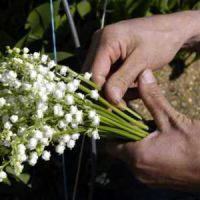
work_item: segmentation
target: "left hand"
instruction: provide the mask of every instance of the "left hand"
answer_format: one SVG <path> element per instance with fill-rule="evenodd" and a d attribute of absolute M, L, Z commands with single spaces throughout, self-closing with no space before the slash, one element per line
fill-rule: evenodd
<path fill-rule="evenodd" d="M 133 173 L 139 181 L 153 187 L 157 187 L 168 188 L 187 191 L 199 191 L 200 187 L 200 122 L 196 120 L 192 120 L 187 118 L 183 115 L 174 110 L 165 98 L 156 83 L 152 73 L 150 70 L 146 70 L 140 75 L 138 83 L 139 83 L 139 91 L 142 99 L 154 118 L 158 130 L 149 135 L 149 136 L 138 142 L 116 143 L 111 144 L 108 146 L 108 150 L 113 156 L 121 159 L 128 163 Z"/>

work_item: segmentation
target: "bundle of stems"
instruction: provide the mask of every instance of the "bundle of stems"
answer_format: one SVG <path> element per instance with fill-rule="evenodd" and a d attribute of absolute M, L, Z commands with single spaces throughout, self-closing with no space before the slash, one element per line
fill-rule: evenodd
<path fill-rule="evenodd" d="M 149 128 L 145 123 L 142 116 L 133 110 L 128 107 L 127 105 L 123 104 L 121 108 L 124 110 L 122 111 L 121 109 L 114 105 L 113 105 L 104 98 L 101 95 L 97 100 L 89 101 L 85 101 L 84 104 L 89 104 L 89 106 L 95 109 L 101 118 L 100 125 L 98 128 L 100 135 L 106 137 L 118 137 L 124 139 L 129 139 L 137 141 L 142 139 L 149 134 L 148 129 L 149 131 Z M 79 87 L 80 90 L 84 93 L 90 95 L 92 89 L 93 90 L 94 89 L 101 93 L 101 88 L 97 85 L 91 80 L 87 80 L 85 79 L 83 74 L 79 74 L 71 69 L 69 68 L 68 67 L 68 71 L 75 77 L 81 80 L 82 81 Z M 61 78 L 61 79 L 67 83 L 68 83 L 68 79 L 58 74 Z M 56 70 L 60 70 L 60 69 L 59 65 Z M 124 112 L 123 111 L 126 111 L 126 113 Z"/>

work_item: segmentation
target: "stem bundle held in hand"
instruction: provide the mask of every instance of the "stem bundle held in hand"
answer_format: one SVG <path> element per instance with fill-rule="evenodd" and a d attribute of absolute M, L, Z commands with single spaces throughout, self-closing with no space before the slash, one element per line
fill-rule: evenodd
<path fill-rule="evenodd" d="M 6 56 L 2 56 L 0 62 L 0 147 L 1 151 L 0 182 L 7 178 L 6 167 L 12 167 L 16 175 L 21 175 L 25 162 L 33 166 L 35 165 L 40 157 L 45 160 L 50 160 L 51 153 L 46 149 L 50 144 L 54 146 L 57 153 L 62 154 L 66 147 L 72 149 L 80 135 L 84 134 L 95 139 L 100 139 L 100 136 L 105 137 L 115 137 L 139 140 L 146 136 L 148 128 L 142 121 L 141 117 L 133 111 L 125 107 L 128 114 L 126 114 L 111 104 L 99 95 L 99 88 L 90 80 L 91 74 L 87 72 L 83 75 L 77 73 L 65 66 L 58 65 L 46 55 L 42 55 L 37 52 L 30 54 L 28 47 L 21 50 L 17 48 L 12 49 L 8 48 L 8 52 Z"/>

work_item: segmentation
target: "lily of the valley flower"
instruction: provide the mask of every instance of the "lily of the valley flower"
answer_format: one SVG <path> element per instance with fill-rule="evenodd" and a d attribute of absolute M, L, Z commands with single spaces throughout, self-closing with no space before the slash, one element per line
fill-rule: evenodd
<path fill-rule="evenodd" d="M 7 154 L 1 154 L 3 163 L 0 163 L 0 182 L 4 181 L 7 177 L 4 167 L 10 166 L 14 171 L 17 176 L 21 174 L 26 163 L 34 167 L 40 158 L 47 161 L 51 158 L 51 152 L 47 149 L 49 145 L 55 146 L 55 150 L 59 155 L 64 153 L 66 149 L 73 149 L 81 135 L 84 134 L 96 140 L 100 139 L 101 134 L 105 135 L 113 132 L 117 135 L 134 139 L 138 139 L 144 137 L 146 133 L 143 129 L 144 124 L 137 123 L 140 127 L 136 130 L 128 122 L 136 122 L 131 118 L 110 104 L 104 99 L 100 97 L 99 90 L 91 80 L 92 74 L 87 71 L 84 75 L 78 74 L 66 66 L 56 64 L 56 62 L 50 59 L 48 55 L 42 54 L 38 52 L 30 53 L 30 50 L 26 47 L 22 50 L 18 48 L 7 48 L 8 55 L 2 58 L 0 62 L 0 144 L 7 150 Z M 107 108 L 112 108 L 114 112 L 107 111 Z"/>

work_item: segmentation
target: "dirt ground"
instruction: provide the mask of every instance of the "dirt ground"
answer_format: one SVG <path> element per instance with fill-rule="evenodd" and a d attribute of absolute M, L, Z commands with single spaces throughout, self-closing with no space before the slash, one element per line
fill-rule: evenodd
<path fill-rule="evenodd" d="M 162 90 L 162 91 L 173 107 L 177 109 L 180 112 L 186 115 L 191 118 L 193 118 L 200 119 L 200 65 L 200 61 L 196 61 L 189 66 L 184 68 L 183 66 L 179 66 L 183 68 L 181 69 L 180 67 L 179 71 L 173 72 L 175 71 L 173 67 L 167 66 L 165 67 L 161 70 L 154 73 L 160 86 Z M 143 115 L 147 119 L 151 118 L 150 114 L 148 112 L 145 108 L 141 100 L 135 100 L 130 103 L 133 108 Z M 180 73 L 180 69 L 182 73 Z M 169 80 L 172 79 L 174 80 Z"/>

